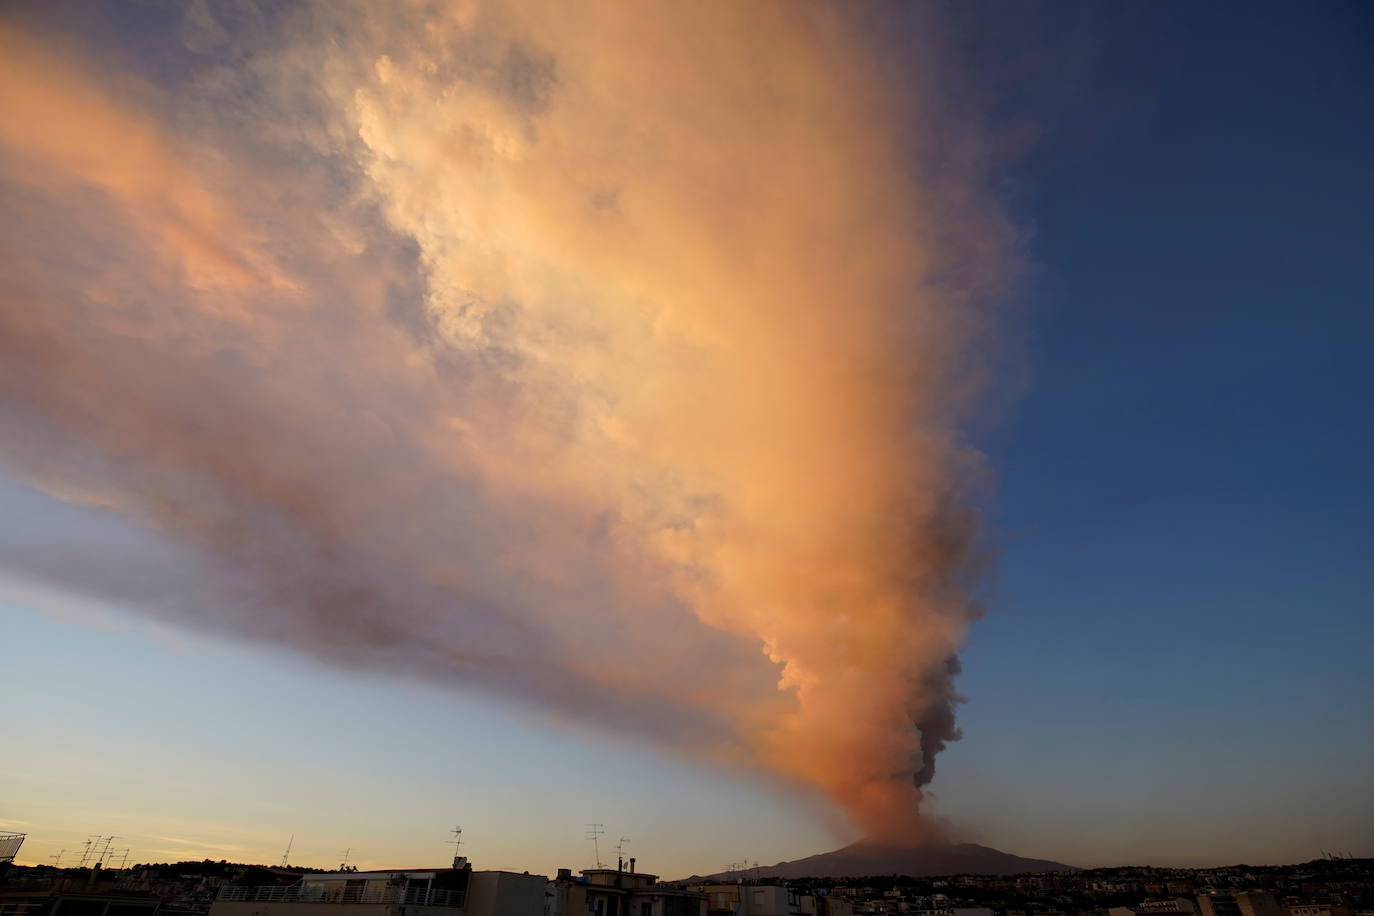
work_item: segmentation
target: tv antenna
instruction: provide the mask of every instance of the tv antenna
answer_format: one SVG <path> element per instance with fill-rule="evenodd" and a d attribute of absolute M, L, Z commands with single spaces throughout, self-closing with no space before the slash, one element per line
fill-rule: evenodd
<path fill-rule="evenodd" d="M 460 825 L 457 825 L 449 831 L 453 835 L 454 839 L 445 842 L 454 847 L 453 851 L 454 853 L 455 867 L 457 867 L 457 861 L 460 856 L 460 850 L 463 843 L 462 837 L 463 829 Z"/>
<path fill-rule="evenodd" d="M 591 840 L 594 845 L 595 864 L 596 868 L 603 868 L 604 866 L 599 856 L 599 837 L 605 833 L 604 825 L 599 823 L 586 824 L 587 828 L 585 838 Z"/>
<path fill-rule="evenodd" d="M 112 841 L 118 837 L 114 835 L 90 835 L 83 844 L 82 855 L 78 867 L 85 867 L 89 865 L 104 865 L 106 857 L 110 856 Z"/>
<path fill-rule="evenodd" d="M 289 867 L 289 858 L 292 847 L 294 843 L 294 834 L 292 834 L 289 839 L 288 844 L 283 854 L 281 861 L 281 867 Z"/>
<path fill-rule="evenodd" d="M 67 850 L 64 848 L 57 854 L 49 857 L 53 864 L 54 869 L 60 867 L 61 859 Z"/>
<path fill-rule="evenodd" d="M 93 858 L 106 838 L 102 835 L 89 835 L 87 839 L 83 842 L 82 853 L 77 867 L 84 868 L 91 864 Z"/>
<path fill-rule="evenodd" d="M 342 853 L 342 861 L 340 867 L 340 871 L 346 870 L 346 867 L 351 854 L 351 846 Z"/>

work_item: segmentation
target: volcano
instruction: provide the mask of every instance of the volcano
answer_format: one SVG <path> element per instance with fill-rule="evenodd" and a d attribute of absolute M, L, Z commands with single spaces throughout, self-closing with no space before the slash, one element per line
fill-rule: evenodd
<path fill-rule="evenodd" d="M 914 847 L 886 845 L 867 841 L 860 841 L 839 849 L 750 871 L 762 878 L 806 878 L 887 875 L 928 876 L 962 874 L 980 874 L 1001 875 L 1029 872 L 1058 871 L 1077 871 L 1076 867 L 1053 861 L 1027 858 L 973 843 L 927 845 Z M 726 878 L 724 874 L 710 877 Z"/>

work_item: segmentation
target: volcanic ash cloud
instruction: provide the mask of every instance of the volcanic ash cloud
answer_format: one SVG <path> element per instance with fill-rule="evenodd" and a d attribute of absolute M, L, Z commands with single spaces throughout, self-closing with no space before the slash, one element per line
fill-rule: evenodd
<path fill-rule="evenodd" d="M 954 726 L 954 660 L 973 610 L 967 588 L 977 525 L 966 494 L 980 461 L 956 436 L 977 379 L 983 304 L 1009 270 L 1001 224 L 983 203 L 971 172 L 948 154 L 951 131 L 914 65 L 898 73 L 874 36 L 836 5 L 545 3 L 324 4 L 272 19 L 190 20 L 180 33 L 199 69 L 172 88 L 115 78 L 62 39 L 9 25 L 0 34 L 0 192 L 18 219 L 5 228 L 0 313 L 0 456 L 14 475 L 63 499 L 99 506 L 194 547 L 210 571 L 194 587 L 169 580 L 147 611 L 297 648 L 336 663 L 405 673 L 515 698 L 730 765 L 760 769 L 836 803 L 863 832 L 899 840 L 917 835 L 920 792 Z M 59 570 L 0 554 L 8 565 L 128 599 L 110 564 L 73 563 Z"/>

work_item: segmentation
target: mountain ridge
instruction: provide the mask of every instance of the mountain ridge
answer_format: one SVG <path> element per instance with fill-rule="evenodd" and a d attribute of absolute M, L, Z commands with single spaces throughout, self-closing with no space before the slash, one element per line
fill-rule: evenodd
<path fill-rule="evenodd" d="M 1023 857 L 974 843 L 946 844 L 906 847 L 860 841 L 839 849 L 749 870 L 760 878 L 832 878 L 895 874 L 916 877 L 962 874 L 986 874 L 999 875 L 1045 871 L 1080 871 L 1077 867 L 1053 861 Z M 696 876 L 688 880 L 713 880 L 726 878 L 733 873 L 718 873 L 714 875 Z"/>

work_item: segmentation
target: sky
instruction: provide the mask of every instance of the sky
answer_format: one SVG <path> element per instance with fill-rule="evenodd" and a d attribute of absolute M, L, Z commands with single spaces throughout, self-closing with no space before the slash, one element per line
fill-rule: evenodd
<path fill-rule="evenodd" d="M 5 329 L 38 335 L 19 315 L 53 316 L 54 340 L 101 354 L 89 376 L 7 346 L 0 499 L 0 604 L 8 677 L 0 827 L 30 833 L 20 861 L 40 862 L 94 834 L 117 834 L 137 861 L 197 857 L 278 862 L 289 838 L 299 864 L 418 865 L 444 861 L 455 823 L 476 865 L 545 871 L 594 863 L 585 825 L 603 823 L 602 859 L 623 835 L 643 867 L 671 876 L 808 855 L 856 837 L 872 796 L 839 777 L 845 758 L 935 760 L 876 713 L 844 741 L 831 741 L 847 710 L 881 709 L 880 694 L 947 739 L 920 815 L 952 837 L 1078 865 L 1297 862 L 1332 849 L 1374 855 L 1374 677 L 1372 673 L 1369 330 L 1373 21 L 1357 4 L 966 4 L 872 8 L 863 22 L 739 20 L 685 23 L 688 50 L 579 71 L 604 39 L 578 32 L 553 44 L 553 101 L 541 95 L 539 45 L 509 39 L 527 20 L 459 21 L 451 72 L 392 50 L 383 67 L 369 41 L 406 49 L 406 22 L 281 18 L 278 6 L 113 4 L 81 17 L 67 4 L 6 8 L 7 41 L 41 50 L 0 99 L 50 132 L 4 134 L 6 225 Z M 793 595 L 764 521 L 785 513 L 818 582 L 882 606 L 901 575 L 850 518 L 896 502 L 925 522 L 889 535 L 901 550 L 939 557 L 916 578 L 920 600 L 863 620 L 864 640 L 816 630 L 835 610 Z M 303 496 L 333 521 L 363 515 L 403 550 L 355 538 L 337 553 L 299 546 L 299 505 L 238 469 L 207 482 L 202 470 L 252 450 L 289 483 L 298 441 L 326 481 Z M 375 302 L 399 325 L 422 323 L 456 352 L 509 323 L 518 328 L 445 377 L 483 397 L 457 402 L 394 371 L 367 319 Z M 455 412 L 500 461 L 458 466 L 487 485 L 452 505 L 432 487 L 418 502 L 406 481 L 449 478 L 430 458 L 431 409 Z M 698 532 L 689 569 L 705 569 L 723 595 L 645 572 L 680 555 L 624 552 L 693 499 L 743 526 Z M 591 192 L 593 210 L 641 220 L 642 241 L 571 213 L 571 181 L 537 146 L 557 141 L 570 161 L 616 179 Z M 796 720 L 735 640 L 763 640 L 827 699 Z M 620 409 L 592 437 L 538 438 L 564 391 Z M 504 670 L 451 673 L 424 649 L 465 645 L 469 634 Z M 92 71 L 108 75 L 97 101 L 126 150 L 89 156 L 103 116 L 83 115 Z M 464 596 L 456 632 L 403 609 L 443 604 L 412 577 Z M 753 398 L 777 415 L 758 450 L 714 445 L 756 439 L 731 411 Z M 476 136 L 523 169 L 454 159 L 442 136 Z M 970 536 L 964 514 L 922 494 L 951 492 L 982 511 L 980 552 L 940 549 Z M 634 521 L 609 548 L 568 493 Z M 548 651 L 509 651 L 507 623 L 558 629 Z M 247 370 L 219 352 L 201 377 L 199 343 L 212 333 L 243 341 Z M 607 106 L 578 73 L 621 87 L 642 73 L 647 90 Z M 336 28 L 359 57 L 310 57 L 313 36 Z M 463 68 L 499 38 L 498 89 Z M 182 385 L 235 436 L 179 414 Z M 695 286 L 743 305 L 720 313 L 672 291 Z M 452 108 L 409 109 L 447 79 L 459 89 Z M 827 768 L 793 762 L 802 739 L 840 760 Z M 687 495 L 671 505 L 641 495 L 643 476 Z M 505 613 L 569 595 L 575 614 Z M 326 592 L 344 554 L 368 576 Z M 359 587 L 384 609 L 333 616 Z M 547 511 L 592 548 L 526 522 Z M 692 154 L 667 169 L 653 159 L 663 137 Z M 441 292 L 523 305 L 481 313 Z M 641 337 L 641 301 L 674 302 Z M 697 87 L 700 54 L 716 54 L 720 78 Z M 240 530 L 290 561 L 242 553 Z M 880 385 L 850 368 L 897 361 Z M 362 445 L 335 459 L 338 429 L 354 430 Z M 884 647 L 921 661 L 896 678 Z M 547 671 L 579 651 L 600 668 Z M 818 236 L 789 228 L 819 218 L 842 227 Z M 866 550 L 825 578 L 854 535 Z M 285 121 L 334 103 L 347 117 Z M 710 383 L 681 350 L 712 355 Z M 52 433 L 54 416 L 97 427 Z M 833 181 L 799 204 L 817 170 Z M 129 336 L 154 345 L 110 358 Z M 167 372 L 132 370 L 150 352 Z M 645 617 L 598 617 L 602 603 Z M 751 609 L 779 600 L 781 621 Z"/>

